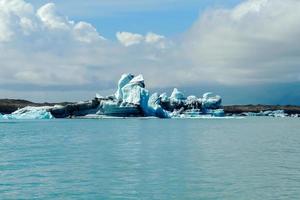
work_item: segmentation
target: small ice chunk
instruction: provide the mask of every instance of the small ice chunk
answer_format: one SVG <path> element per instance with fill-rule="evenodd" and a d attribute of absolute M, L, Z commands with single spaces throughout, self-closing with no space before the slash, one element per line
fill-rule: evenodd
<path fill-rule="evenodd" d="M 185 102 L 185 107 L 187 107 L 189 109 L 201 109 L 202 100 L 197 98 L 196 96 L 188 96 Z"/>
<path fill-rule="evenodd" d="M 172 93 L 170 98 L 171 100 L 172 101 L 182 101 L 186 99 L 183 93 L 181 92 L 176 88 L 175 87 Z"/>
<path fill-rule="evenodd" d="M 97 93 L 96 93 L 95 97 L 98 99 L 102 99 L 105 98 L 101 95 Z"/>
<path fill-rule="evenodd" d="M 159 97 L 160 98 L 162 102 L 168 102 L 169 100 L 169 98 L 166 93 L 162 93 Z"/>
<path fill-rule="evenodd" d="M 23 108 L 16 111 L 11 114 L 5 115 L 4 115 L 0 118 L 5 119 L 52 119 L 54 118 L 49 111 L 50 108 L 53 108 L 48 106 L 42 107 L 33 107 L 29 106 L 24 108 Z"/>
<path fill-rule="evenodd" d="M 186 104 L 190 105 L 191 104 L 195 104 L 200 103 L 201 105 L 201 101 L 199 101 L 199 99 L 195 96 L 188 96 L 186 100 Z"/>
<path fill-rule="evenodd" d="M 279 117 L 286 117 L 287 115 L 284 110 L 274 110 L 276 111 L 272 111 L 272 112 L 268 114 L 268 116 Z"/>
<path fill-rule="evenodd" d="M 213 109 L 212 115 L 215 117 L 224 117 L 225 115 L 225 113 L 223 109 L 215 109 L 214 111 Z"/>
<path fill-rule="evenodd" d="M 202 103 L 202 107 L 206 109 L 217 109 L 221 107 L 222 100 L 221 97 L 210 92 L 203 94 Z"/>
<path fill-rule="evenodd" d="M 192 95 L 187 97 L 187 102 L 191 102 L 196 101 L 199 99 L 195 96 Z"/>
<path fill-rule="evenodd" d="M 139 84 L 144 88 L 145 87 L 143 75 L 142 76 L 141 74 L 137 76 L 132 79 L 129 83 L 130 84 Z"/>

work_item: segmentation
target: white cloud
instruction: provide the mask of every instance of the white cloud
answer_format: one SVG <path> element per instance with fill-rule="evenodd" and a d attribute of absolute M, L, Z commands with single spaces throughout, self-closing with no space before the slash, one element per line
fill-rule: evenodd
<path fill-rule="evenodd" d="M 37 10 L 37 15 L 47 28 L 52 29 L 62 29 L 66 30 L 71 28 L 70 27 L 72 24 L 72 22 L 69 22 L 66 18 L 59 15 L 56 11 L 55 4 L 51 3 L 47 3 L 49 4 L 46 4 Z"/>
<path fill-rule="evenodd" d="M 162 49 L 163 49 L 167 47 L 167 43 L 171 43 L 163 36 L 155 33 L 150 32 L 148 33 L 144 36 L 140 34 L 127 32 L 118 32 L 117 31 L 116 36 L 118 40 L 123 46 L 127 47 L 135 45 L 144 44 L 153 45 L 151 46 L 156 47 Z"/>
<path fill-rule="evenodd" d="M 298 41 L 300 30 L 300 2 L 296 0 L 252 0 L 244 2 L 232 9 L 209 10 L 199 17 L 191 29 L 184 33 L 180 39 L 172 40 L 164 36 L 150 32 L 145 35 L 127 32 L 118 32 L 116 36 L 119 42 L 107 40 L 90 24 L 86 22 L 74 22 L 56 11 L 54 4 L 47 4 L 36 10 L 23 0 L 0 0 L 0 85 L 19 85 L 17 84 L 36 86 L 70 86 L 74 87 L 90 84 L 99 84 L 99 89 L 104 85 L 109 84 L 116 81 L 121 73 L 128 72 L 137 74 L 144 73 L 147 85 L 152 87 L 198 85 L 204 82 L 214 82 L 239 85 L 245 83 L 288 82 L 299 81 L 300 73 L 300 48 Z"/>
<path fill-rule="evenodd" d="M 0 71 L 0 83 L 5 84 L 12 84 L 17 83 L 46 85 L 49 84 L 82 84 L 87 83 L 89 76 L 85 65 L 96 65 L 96 58 L 100 58 L 107 53 L 96 54 L 101 52 L 101 48 L 106 48 L 105 40 L 90 23 L 80 22 L 76 23 L 68 20 L 65 16 L 58 14 L 54 4 L 50 3 L 43 6 L 35 11 L 31 5 L 22 0 L 0 0 Z"/>
<path fill-rule="evenodd" d="M 165 39 L 165 37 L 161 35 L 156 34 L 151 32 L 150 32 L 146 35 L 145 40 L 145 42 L 148 43 L 156 43 L 161 41 Z"/>
<path fill-rule="evenodd" d="M 99 34 L 95 28 L 90 24 L 85 22 L 79 22 L 74 26 L 74 30 L 73 30 L 75 37 L 78 41 L 89 43 L 90 43 L 94 41 L 101 40 L 105 40 L 105 38 L 99 35 Z"/>
<path fill-rule="evenodd" d="M 185 36 L 183 43 L 185 48 L 185 54 L 189 60 L 193 61 L 193 66 L 189 70 L 194 72 L 193 80 L 201 76 L 201 79 L 216 81 L 226 84 L 287 82 L 297 81 L 300 72 L 299 68 L 300 64 L 300 46 L 298 43 L 300 31 L 300 1 L 296 0 L 249 0 L 244 2 L 232 9 L 221 9 L 208 11 L 200 17 L 191 29 Z"/>
<path fill-rule="evenodd" d="M 144 40 L 144 37 L 142 35 L 128 32 L 117 32 L 116 35 L 117 38 L 121 44 L 127 47 L 130 46 L 134 45 L 139 44 Z"/>
<path fill-rule="evenodd" d="M 10 41 L 15 34 L 15 31 L 20 31 L 19 27 L 21 24 L 22 28 L 27 28 L 26 23 L 27 25 L 31 22 L 30 21 L 29 17 L 31 17 L 33 9 L 33 7 L 29 4 L 23 1 L 15 0 L 0 0 L 0 42 L 3 41 Z"/>
<path fill-rule="evenodd" d="M 264 9 L 263 7 L 267 5 L 269 0 L 250 0 L 252 1 L 247 1 L 237 6 L 236 8 L 232 10 L 231 15 L 233 19 L 238 20 L 246 16 L 247 15 L 249 15 L 261 12 L 262 9 Z"/>
<path fill-rule="evenodd" d="M 30 35 L 30 33 L 35 31 L 37 27 L 36 26 L 31 19 L 24 17 L 20 19 L 20 26 L 22 30 L 24 35 Z"/>
<path fill-rule="evenodd" d="M 156 48 L 153 44 L 161 41 L 161 36 L 151 34 L 151 39 L 146 42 L 146 37 L 138 34 L 124 33 L 120 33 L 120 37 L 124 45 L 132 45 L 136 43 L 144 44 L 135 48 L 124 48 L 118 43 L 106 39 L 90 24 L 86 22 L 75 22 L 70 20 L 65 16 L 56 11 L 56 6 L 52 3 L 44 5 L 36 10 L 29 4 L 22 0 L 16 0 L 8 1 L 0 0 L 1 5 L 0 14 L 1 19 L 0 24 L 0 84 L 16 85 L 17 84 L 37 86 L 57 86 L 95 84 L 98 82 L 104 82 L 109 83 L 118 79 L 120 74 L 126 72 L 138 73 L 143 72 L 147 73 L 147 68 L 151 68 L 155 70 L 159 65 L 154 63 L 162 62 L 160 56 L 165 53 Z"/>
<path fill-rule="evenodd" d="M 31 40 L 36 40 L 40 43 L 46 40 L 57 40 L 53 37 L 59 37 L 63 36 L 69 39 L 72 39 L 88 43 L 101 40 L 105 40 L 97 31 L 92 25 L 85 22 L 74 23 L 73 21 L 69 21 L 65 16 L 61 15 L 56 11 L 55 4 L 51 3 L 46 4 L 40 8 L 35 12 L 31 4 L 27 3 L 22 0 L 0 0 L 0 42 L 9 41 L 15 42 L 18 40 L 22 42 L 27 42 L 28 38 L 26 38 L 31 36 Z"/>

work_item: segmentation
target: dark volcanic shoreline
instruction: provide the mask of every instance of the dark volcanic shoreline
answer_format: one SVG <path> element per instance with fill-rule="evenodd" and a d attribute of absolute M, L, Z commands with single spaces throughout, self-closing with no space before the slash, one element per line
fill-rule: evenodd
<path fill-rule="evenodd" d="M 71 102 L 53 103 L 47 103 L 49 102 L 41 103 L 36 103 L 25 100 L 17 99 L 0 99 L 0 113 L 5 114 L 10 114 L 15 111 L 19 109 L 23 108 L 27 106 L 32 106 L 36 107 L 47 106 L 62 105 L 66 105 L 70 103 Z"/>
<path fill-rule="evenodd" d="M 284 111 L 287 115 L 300 114 L 300 106 L 288 105 L 232 105 L 228 106 L 223 106 L 224 112 L 227 114 L 236 114 L 249 113 L 249 112 L 253 113 L 257 113 L 267 111 L 285 110 Z"/>
<path fill-rule="evenodd" d="M 223 106 L 223 108 L 225 112 L 225 114 L 240 114 L 249 112 L 258 113 L 262 111 L 267 111 L 284 110 L 286 114 L 290 115 L 295 114 L 300 114 L 300 106 L 286 105 L 287 106 L 277 105 L 230 105 L 228 106 Z M 0 99 L 0 113 L 5 114 L 10 114 L 15 111 L 21 108 L 23 108 L 27 106 L 37 106 L 35 107 L 45 106 L 64 105 L 71 104 L 71 102 L 51 103 L 36 103 L 25 100 L 15 99 Z"/>

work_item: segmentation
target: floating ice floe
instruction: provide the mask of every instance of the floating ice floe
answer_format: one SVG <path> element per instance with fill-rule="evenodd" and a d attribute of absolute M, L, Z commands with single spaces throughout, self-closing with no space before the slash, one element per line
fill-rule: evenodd
<path fill-rule="evenodd" d="M 26 119 L 24 120 L 33 119 L 52 119 L 54 118 L 50 112 L 49 109 L 54 108 L 52 107 L 33 107 L 30 106 L 23 108 L 16 111 L 10 114 L 5 115 L 1 115 L 0 113 L 0 119 Z"/>
<path fill-rule="evenodd" d="M 289 115 L 287 114 L 286 114 L 284 110 L 276 110 L 274 111 L 263 111 L 256 113 L 250 112 L 242 113 L 243 116 L 262 116 L 277 117 L 286 117 Z"/>

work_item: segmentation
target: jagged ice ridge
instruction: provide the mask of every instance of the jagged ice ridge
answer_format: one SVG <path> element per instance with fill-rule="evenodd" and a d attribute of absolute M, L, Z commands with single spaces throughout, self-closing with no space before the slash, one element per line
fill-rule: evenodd
<path fill-rule="evenodd" d="M 131 74 L 123 74 L 120 79 L 115 94 L 105 97 L 98 94 L 96 96 L 93 100 L 85 102 L 81 102 L 64 106 L 42 107 L 26 107 L 18 110 L 11 114 L 5 115 L 0 115 L 0 119 L 42 119 L 65 118 L 91 116 L 97 117 L 98 116 L 133 117 L 147 117 L 151 116 L 161 118 L 178 118 L 207 116 L 218 117 L 224 116 L 224 112 L 221 108 L 222 98 L 219 96 L 212 93 L 206 93 L 200 98 L 193 96 L 186 96 L 175 87 L 170 97 L 165 93 L 160 94 L 156 93 L 151 94 L 146 88 L 144 79 L 142 75 L 135 76 Z"/>

